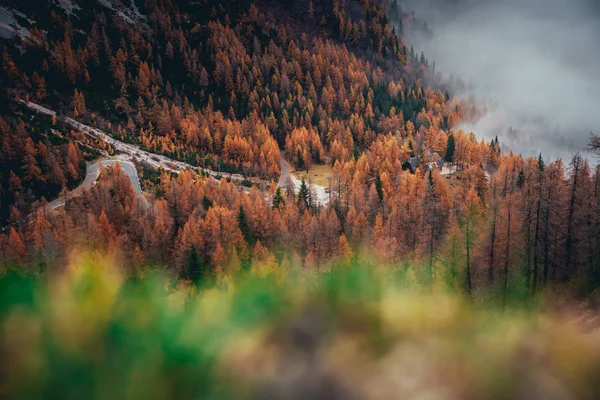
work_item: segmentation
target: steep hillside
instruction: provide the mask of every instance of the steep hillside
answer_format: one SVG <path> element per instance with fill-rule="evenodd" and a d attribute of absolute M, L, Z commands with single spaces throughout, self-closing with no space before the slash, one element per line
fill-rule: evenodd
<path fill-rule="evenodd" d="M 380 1 L 158 1 L 75 1 L 7 3 L 2 12 L 20 25 L 1 45 L 3 114 L 1 153 L 4 160 L 1 181 L 4 192 L 2 218 L 15 223 L 41 195 L 53 196 L 78 182 L 73 170 L 89 147 L 102 150 L 102 145 L 78 132 L 61 131 L 64 142 L 54 143 L 53 130 L 65 128 L 48 120 L 48 131 L 39 132 L 28 120 L 32 113 L 17 106 L 20 97 L 108 133 L 143 150 L 147 165 L 154 154 L 212 170 L 208 175 L 219 178 L 219 171 L 241 173 L 242 186 L 253 186 L 248 177 L 257 177 L 262 187 L 238 192 L 226 178 L 219 181 L 190 171 L 175 175 L 138 165 L 149 207 L 140 207 L 127 187 L 129 179 L 117 170 L 100 179 L 98 185 L 51 214 L 40 213 L 1 236 L 0 247 L 6 264 L 63 265 L 70 251 L 90 247 L 98 251 L 119 253 L 125 270 L 134 275 L 151 265 L 161 265 L 179 279 L 198 281 L 204 277 L 227 276 L 259 259 L 272 265 L 299 264 L 307 268 L 330 268 L 345 260 L 372 254 L 381 264 L 411 263 L 412 272 L 425 282 L 443 281 L 471 292 L 492 290 L 501 282 L 504 295 L 512 284 L 529 294 L 552 282 L 574 281 L 584 294 L 592 292 L 600 282 L 598 198 L 600 174 L 578 155 L 566 167 L 562 160 L 528 159 L 502 151 L 498 139 L 487 142 L 457 127 L 479 119 L 482 109 L 448 92 L 436 79 L 434 62 L 408 48 L 389 23 L 389 12 Z M 319 178 L 319 192 L 299 179 L 299 175 Z M 288 170 L 296 170 L 296 190 L 289 183 Z M 59 162 L 48 162 L 45 147 Z M 59 157 L 65 151 L 78 157 Z"/>
<path fill-rule="evenodd" d="M 410 45 L 409 32 L 431 33 L 418 15 L 400 8 L 410 0 L 4 0 L 0 14 L 0 398 L 14 398 L 305 399 L 401 398 L 480 399 L 598 399 L 600 272 L 600 169 L 577 153 L 565 161 L 540 154 L 527 158 L 506 149 L 493 134 L 460 128 L 479 124 L 487 108 L 457 94 L 458 78 L 445 85 L 434 61 Z M 593 135 L 590 147 L 600 149 L 600 138 Z M 446 0 L 468 6 L 474 0 Z"/>
<path fill-rule="evenodd" d="M 267 176 L 277 175 L 279 150 L 286 149 L 286 140 L 296 129 L 305 128 L 319 137 L 310 151 L 302 150 L 304 162 L 322 162 L 323 154 L 333 150 L 331 162 L 365 151 L 378 133 L 389 133 L 385 120 L 400 111 L 402 118 L 396 129 L 404 131 L 404 123 L 411 121 L 415 130 L 430 128 L 418 115 L 421 111 L 430 112 L 436 128 L 446 129 L 456 122 L 470 116 L 446 98 L 421 86 L 419 78 L 428 73 L 428 62 L 422 57 L 404 65 L 411 55 L 387 24 L 386 11 L 374 2 L 320 2 L 316 5 L 301 2 L 283 3 L 258 2 L 254 5 L 231 2 L 225 7 L 208 3 L 147 2 L 144 6 L 125 5 L 117 1 L 63 1 L 37 7 L 17 3 L 5 8 L 15 15 L 29 15 L 28 35 L 20 39 L 4 41 L 3 57 L 6 61 L 2 84 L 9 97 L 18 94 L 48 104 L 61 111 L 86 119 L 93 117 L 111 121 L 115 134 L 150 149 L 201 165 Z M 419 147 L 425 135 L 421 137 L 407 138 Z M 438 102 L 442 106 L 428 111 L 427 104 Z"/>

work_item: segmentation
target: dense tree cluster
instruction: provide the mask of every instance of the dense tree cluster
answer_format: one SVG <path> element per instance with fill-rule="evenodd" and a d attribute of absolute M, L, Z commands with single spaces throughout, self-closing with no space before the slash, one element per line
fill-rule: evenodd
<path fill-rule="evenodd" d="M 385 170 L 371 180 L 372 171 L 366 156 L 336 172 L 334 179 L 340 186 L 331 188 L 334 200 L 327 208 L 319 207 L 310 200 L 310 185 L 296 194 L 286 194 L 272 186 L 267 196 L 255 187 L 248 194 L 240 193 L 233 184 L 184 172 L 175 177 L 164 173 L 153 187 L 149 205 L 136 198 L 126 176 L 117 168 L 105 171 L 101 182 L 80 197 L 69 201 L 66 208 L 48 215 L 38 211 L 30 224 L 20 225 L 1 237 L 0 246 L 4 263 L 21 262 L 36 270 L 38 265 L 63 266 L 70 250 L 83 247 L 118 253 L 131 274 L 148 265 L 169 265 L 175 275 L 188 280 L 234 273 L 256 258 L 268 259 L 275 269 L 293 265 L 317 269 L 330 267 L 361 254 L 373 254 L 381 265 L 392 265 L 407 261 L 423 266 L 420 270 L 426 280 L 443 280 L 470 290 L 521 283 L 530 293 L 552 282 L 577 281 L 587 293 L 600 284 L 600 260 L 597 249 L 600 245 L 600 168 L 593 170 L 578 154 L 565 167 L 560 159 L 546 165 L 541 157 L 528 159 L 510 154 L 499 156 L 498 172 L 490 177 L 479 165 L 471 166 L 452 178 L 443 176 L 436 171 L 398 172 L 390 176 Z"/>
<path fill-rule="evenodd" d="M 8 221 L 18 221 L 29 214 L 32 204 L 43 198 L 48 200 L 57 197 L 61 191 L 72 188 L 85 177 L 85 169 L 84 156 L 89 156 L 98 152 L 88 149 L 82 142 L 81 147 L 74 140 L 66 138 L 59 128 L 43 121 L 17 118 L 8 120 L 0 117 L 0 225 L 4 225 Z"/>
<path fill-rule="evenodd" d="M 391 133 L 419 143 L 441 142 L 449 126 L 471 117 L 472 106 L 422 86 L 423 64 L 404 63 L 406 49 L 398 36 L 391 33 L 384 8 L 374 1 L 346 2 L 315 2 L 312 7 L 327 21 L 317 35 L 309 23 L 301 29 L 278 21 L 260 11 L 261 1 L 251 5 L 235 18 L 230 17 L 231 10 L 209 2 L 180 8 L 170 1 L 145 3 L 146 18 L 133 21 L 96 3 L 80 11 L 77 19 L 59 9 L 50 11 L 48 18 L 54 24 L 35 26 L 18 48 L 8 41 L 3 48 L 3 84 L 34 101 L 42 102 L 67 111 L 75 117 L 107 126 L 107 119 L 115 136 L 139 144 L 146 149 L 200 165 L 273 177 L 279 172 L 277 143 L 282 150 L 291 134 L 302 128 L 317 134 L 321 143 L 315 145 L 345 161 L 368 146 L 379 133 Z"/>
<path fill-rule="evenodd" d="M 18 96 L 50 106 L 152 152 L 217 170 L 236 171 L 268 179 L 278 177 L 282 155 L 298 169 L 310 169 L 311 165 L 329 163 L 333 170 L 328 187 L 329 204 L 319 205 L 310 182 L 302 181 L 299 192 L 272 184 L 266 193 L 255 187 L 242 194 L 230 183 L 185 172 L 145 180 L 148 203 L 136 197 L 126 176 L 117 168 L 102 172 L 100 183 L 52 214 L 40 208 L 27 223 L 15 225 L 0 237 L 2 265 L 22 265 L 30 271 L 64 266 L 71 250 L 83 247 L 118 255 L 132 275 L 149 266 L 164 266 L 179 278 L 192 280 L 227 275 L 258 260 L 270 270 L 289 267 L 328 268 L 364 254 L 373 254 L 383 266 L 408 262 L 428 281 L 444 280 L 471 291 L 520 282 L 531 294 L 550 282 L 576 281 L 588 293 L 600 284 L 600 172 L 577 155 L 565 167 L 561 160 L 546 163 L 542 157 L 529 159 L 503 152 L 497 139 L 487 142 L 454 127 L 480 117 L 483 111 L 463 98 L 452 97 L 434 80 L 436 67 L 406 48 L 387 21 L 387 10 L 377 1 L 228 2 L 227 6 L 211 1 L 198 2 L 146 1 L 139 17 L 125 17 L 93 1 L 76 19 L 65 12 L 49 11 L 50 25 L 32 28 L 28 38 L 3 44 L 0 82 L 11 99 Z M 26 211 L 19 197 L 31 190 L 33 198 L 58 191 L 81 178 L 82 148 L 100 147 L 76 132 L 65 133 L 62 143 L 53 139 L 51 128 L 43 134 L 14 115 L 0 122 L 2 169 L 2 187 L 4 204 L 16 204 L 15 213 Z M 402 169 L 407 159 L 428 152 L 435 152 L 458 170 L 450 176 L 422 165 L 413 173 Z M 308 19 L 295 18 L 293 13 L 306 13 Z M 274 8 L 267 14 L 265 4 Z"/>

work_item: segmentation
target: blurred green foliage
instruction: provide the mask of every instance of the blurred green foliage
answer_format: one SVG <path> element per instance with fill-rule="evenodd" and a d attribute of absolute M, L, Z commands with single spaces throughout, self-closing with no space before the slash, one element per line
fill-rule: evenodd
<path fill-rule="evenodd" d="M 255 273 L 257 265 L 235 277 L 219 277 L 212 286 L 196 287 L 148 271 L 143 278 L 123 279 L 115 262 L 86 254 L 72 263 L 68 270 L 52 276 L 28 277 L 11 271 L 0 278 L 0 397 L 24 399 L 54 398 L 149 399 L 228 399 L 251 398 L 300 399 L 310 398 L 337 399 L 368 398 L 497 399 L 598 398 L 600 369 L 600 337 L 597 333 L 585 334 L 562 318 L 541 312 L 534 302 L 474 300 L 440 287 L 421 286 L 410 269 L 381 269 L 366 265 L 340 266 L 328 272 L 303 271 L 285 274 L 277 271 Z"/>

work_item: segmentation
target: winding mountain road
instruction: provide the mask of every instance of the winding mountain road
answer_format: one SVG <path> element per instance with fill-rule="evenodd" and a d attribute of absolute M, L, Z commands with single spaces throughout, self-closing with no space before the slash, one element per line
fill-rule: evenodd
<path fill-rule="evenodd" d="M 41 114 L 52 116 L 69 126 L 90 136 L 113 146 L 117 152 L 124 154 L 127 158 L 148 164 L 156 168 L 161 168 L 174 173 L 186 170 L 200 170 L 216 179 L 223 177 L 239 183 L 249 178 L 239 174 L 218 172 L 205 168 L 196 167 L 184 162 L 174 160 L 167 157 L 149 152 L 141 149 L 136 145 L 125 143 L 116 139 L 99 129 L 91 127 L 67 117 L 61 117 L 54 111 L 30 101 L 20 100 L 21 103 L 31 110 Z M 66 201 L 81 194 L 96 183 L 99 177 L 102 166 L 107 167 L 119 164 L 128 177 L 137 196 L 144 204 L 148 204 L 142 192 L 137 170 L 134 163 L 128 160 L 122 160 L 111 159 L 96 162 L 88 165 L 83 183 L 69 193 L 54 200 L 46 205 L 46 211 L 54 210 L 65 205 Z M 282 157 L 281 162 L 281 173 L 277 187 L 287 187 L 291 184 L 296 193 L 301 185 L 301 181 L 291 174 L 289 165 Z M 329 202 L 330 198 L 326 188 L 322 186 L 311 184 L 310 189 L 318 205 L 325 205 Z M 2 232 L 6 231 L 9 227 L 30 219 L 31 214 L 22 220 L 14 222 L 9 225 L 0 228 Z"/>
<path fill-rule="evenodd" d="M 147 206 L 148 202 L 143 195 L 140 184 L 137 170 L 135 166 L 132 162 L 120 160 L 113 159 L 109 160 L 98 161 L 88 165 L 86 171 L 86 176 L 84 180 L 78 187 L 64 195 L 52 201 L 45 206 L 45 211 L 48 212 L 59 208 L 65 205 L 66 201 L 80 195 L 86 190 L 95 185 L 100 175 L 102 167 L 112 167 L 119 164 L 124 172 L 128 177 L 135 193 L 142 205 Z M 0 228 L 0 232 L 5 232 L 12 226 L 31 220 L 36 213 L 34 212 L 22 219 Z"/>
<path fill-rule="evenodd" d="M 90 164 L 89 164 L 86 171 L 86 176 L 83 182 L 78 187 L 67 194 L 66 196 L 62 196 L 47 204 L 45 209 L 48 211 L 54 210 L 63 206 L 66 201 L 83 193 L 87 189 L 91 188 L 97 181 L 101 171 L 101 167 L 111 167 L 119 164 L 124 172 L 128 177 L 137 197 L 141 199 L 144 204 L 148 203 L 142 193 L 137 170 L 134 164 L 128 161 L 116 160 L 104 160 Z"/>
<path fill-rule="evenodd" d="M 53 116 L 67 125 L 78 131 L 85 133 L 89 136 L 100 140 L 114 147 L 117 152 L 125 154 L 132 158 L 157 168 L 161 168 L 174 173 L 178 173 L 183 170 L 201 170 L 205 173 L 216 178 L 224 177 L 236 182 L 245 181 L 246 177 L 240 174 L 234 174 L 214 171 L 206 168 L 199 168 L 184 162 L 174 160 L 164 156 L 146 151 L 135 145 L 123 142 L 112 137 L 101 130 L 81 123 L 68 117 L 64 117 L 58 116 L 56 112 L 32 102 L 21 100 L 21 103 L 32 110 L 42 114 Z"/>
<path fill-rule="evenodd" d="M 178 173 L 183 170 L 200 170 L 216 179 L 223 177 L 239 183 L 247 179 L 244 175 L 218 172 L 205 168 L 199 168 L 184 162 L 174 160 L 164 156 L 146 151 L 135 145 L 117 140 L 101 130 L 81 123 L 68 117 L 58 116 L 56 112 L 40 105 L 27 101 L 21 100 L 20 102 L 30 109 L 38 113 L 53 116 L 74 129 L 83 132 L 89 136 L 100 140 L 114 147 L 117 152 L 124 154 L 131 159 L 148 164 L 156 168 L 161 168 L 174 173 Z M 290 173 L 289 164 L 281 158 L 281 175 L 278 182 L 279 187 L 287 186 L 290 181 L 296 192 L 300 187 L 301 181 Z M 325 187 L 311 184 L 311 190 L 316 201 L 320 205 L 326 205 L 329 201 L 329 195 Z M 130 178 L 138 194 L 139 186 L 139 180 L 134 164 L 126 161 L 119 161 Z M 86 182 L 97 173 L 92 169 L 86 178 Z M 115 159 L 102 162 L 115 162 Z M 80 190 L 80 187 L 74 190 Z"/>

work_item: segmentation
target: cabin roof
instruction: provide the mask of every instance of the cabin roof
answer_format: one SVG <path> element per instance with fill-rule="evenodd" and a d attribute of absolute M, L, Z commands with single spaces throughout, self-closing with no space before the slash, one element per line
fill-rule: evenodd
<path fill-rule="evenodd" d="M 403 163 L 403 168 L 409 168 L 413 172 L 415 172 L 419 165 L 422 164 L 430 167 L 431 168 L 433 164 L 441 169 L 444 165 L 444 161 L 440 155 L 436 152 L 428 152 L 430 151 L 424 153 L 417 157 L 412 157 L 407 161 Z"/>
<path fill-rule="evenodd" d="M 408 162 L 413 170 L 416 170 L 419 164 L 419 158 L 417 157 L 411 157 Z"/>

